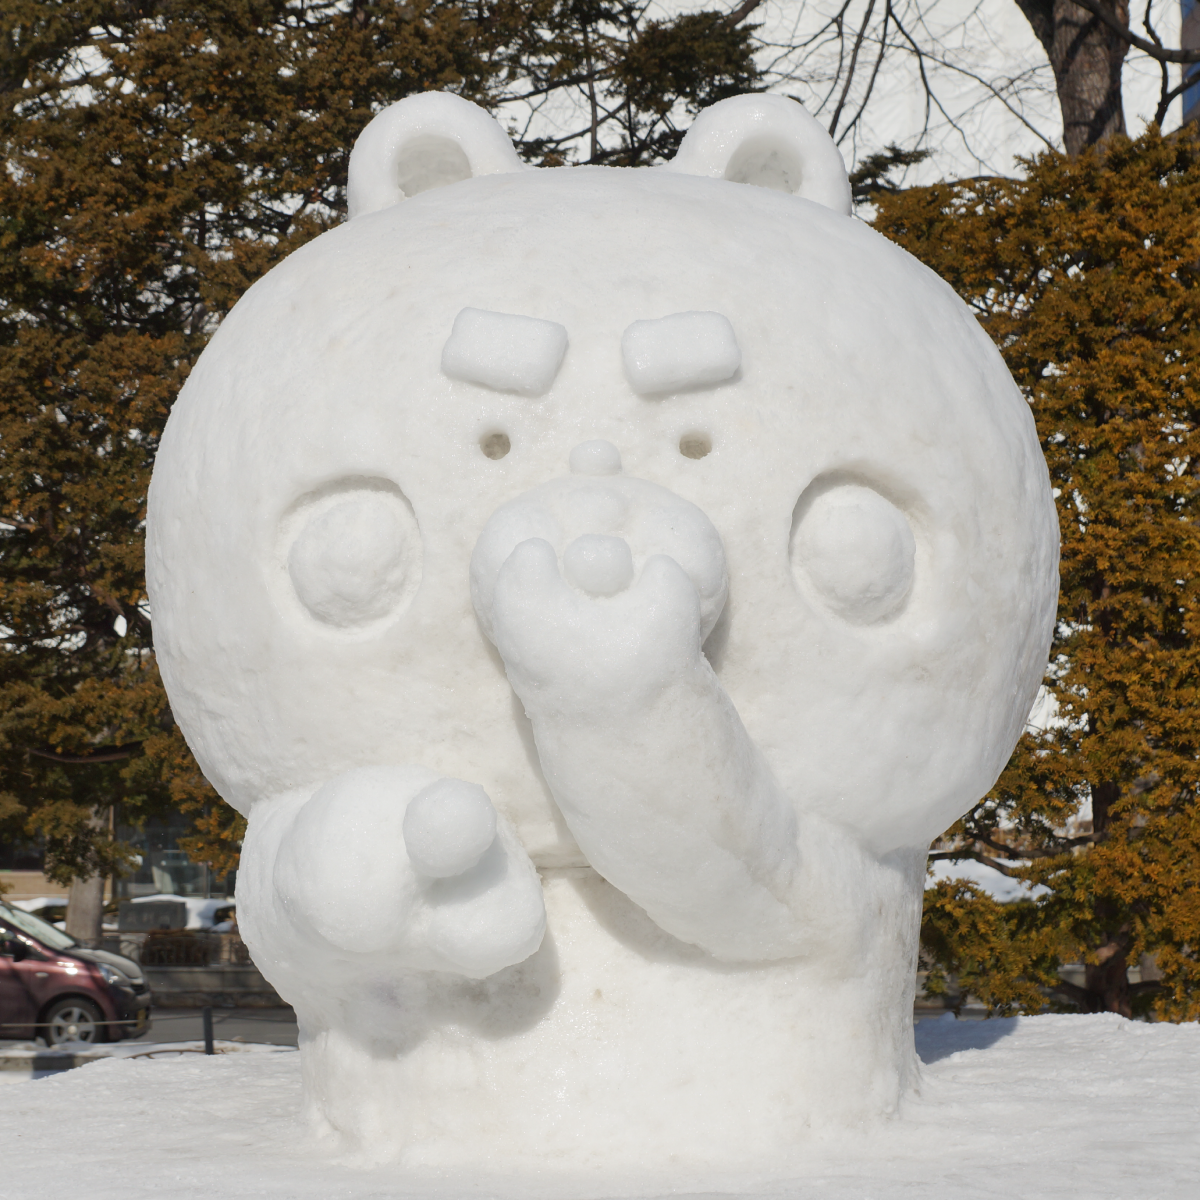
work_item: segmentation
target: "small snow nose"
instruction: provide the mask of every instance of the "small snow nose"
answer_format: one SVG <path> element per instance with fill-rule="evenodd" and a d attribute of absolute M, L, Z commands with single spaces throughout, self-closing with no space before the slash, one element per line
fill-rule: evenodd
<path fill-rule="evenodd" d="M 619 474 L 622 468 L 620 451 L 611 443 L 601 438 L 580 443 L 571 452 L 569 458 L 569 468 L 573 475 L 606 476 Z"/>
<path fill-rule="evenodd" d="M 563 571 L 569 581 L 591 596 L 610 597 L 629 587 L 634 577 L 634 564 L 629 544 L 623 538 L 594 534 L 586 534 L 572 541 L 563 554 Z"/>

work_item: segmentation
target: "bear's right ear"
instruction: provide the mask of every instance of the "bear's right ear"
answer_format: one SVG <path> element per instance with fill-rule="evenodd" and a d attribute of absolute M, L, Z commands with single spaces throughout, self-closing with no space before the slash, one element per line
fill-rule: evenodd
<path fill-rule="evenodd" d="M 728 98 L 702 111 L 687 132 L 675 157 L 666 164 L 667 170 L 771 188 L 792 194 L 850 216 L 853 210 L 851 188 L 841 153 L 825 129 L 796 101 L 773 94 L 752 94 Z"/>
<path fill-rule="evenodd" d="M 407 98 L 381 111 L 363 130 L 355 142 L 349 161 L 347 194 L 349 219 L 383 209 L 421 192 L 477 176 L 526 170 L 503 128 L 480 107 L 449 92 L 426 92 Z"/>

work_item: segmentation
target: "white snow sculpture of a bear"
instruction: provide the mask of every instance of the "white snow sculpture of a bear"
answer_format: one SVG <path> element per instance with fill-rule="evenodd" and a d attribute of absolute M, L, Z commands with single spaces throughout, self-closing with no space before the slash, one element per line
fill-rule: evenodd
<path fill-rule="evenodd" d="M 176 717 L 209 781 L 250 820 L 238 883 L 239 925 L 260 969 L 299 1014 L 307 1106 L 324 1129 L 411 1166 L 735 1164 L 786 1154 L 812 1127 L 888 1114 L 916 1077 L 911 1010 L 926 846 L 992 785 L 1019 736 L 1046 662 L 1057 588 L 1057 525 L 1029 406 L 967 308 L 937 276 L 854 218 L 839 152 L 802 107 L 778 96 L 741 96 L 703 111 L 667 167 L 527 169 L 490 116 L 450 94 L 424 94 L 384 110 L 359 137 L 349 166 L 350 221 L 295 253 L 249 290 L 214 336 L 170 415 L 151 488 L 148 565 L 158 658 Z"/>

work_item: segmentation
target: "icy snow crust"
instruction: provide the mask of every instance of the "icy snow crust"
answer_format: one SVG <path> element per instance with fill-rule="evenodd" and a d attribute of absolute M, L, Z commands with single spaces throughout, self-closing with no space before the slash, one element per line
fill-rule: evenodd
<path fill-rule="evenodd" d="M 309 1115 L 374 1153 L 447 1169 L 542 1162 L 757 1162 L 785 1151 L 818 1125 L 856 1123 L 894 1110 L 914 1076 L 910 1013 L 926 845 L 989 788 L 1012 750 L 1041 678 L 1055 610 L 1057 539 L 1053 500 L 1028 408 L 977 322 L 944 282 L 843 211 L 829 144 L 802 170 L 820 127 L 781 97 L 741 97 L 708 110 L 672 170 L 508 169 L 472 105 L 426 94 L 376 118 L 413 136 L 414 156 L 371 178 L 424 181 L 413 198 L 369 211 L 297 252 L 246 293 L 198 363 L 168 422 L 151 490 L 147 559 L 159 659 L 175 714 L 208 779 L 250 818 L 238 884 L 239 923 L 259 967 L 299 1014 Z M 404 157 L 403 139 L 363 134 L 351 170 L 375 144 Z M 470 165 L 482 145 L 490 173 L 448 182 L 449 164 Z M 461 123 L 461 154 L 442 142 Z"/>
<path fill-rule="evenodd" d="M 11 1200 L 159 1200 L 279 1198 L 283 1200 L 446 1200 L 488 1196 L 503 1200 L 582 1200 L 703 1196 L 840 1200 L 1058 1200 L 1062 1198 L 1193 1200 L 1200 1171 L 1200 1026 L 1143 1025 L 1106 1016 L 1044 1017 L 977 1022 L 923 1021 L 916 1030 L 923 1060 L 919 1092 L 906 1099 L 899 1118 L 812 1139 L 788 1161 L 776 1157 L 739 1171 L 684 1168 L 661 1159 L 635 1180 L 600 1166 L 550 1160 L 544 1169 L 517 1174 L 488 1169 L 471 1178 L 370 1164 L 335 1141 L 316 1140 L 296 1114 L 302 1094 L 297 1054 L 110 1061 L 4 1089 L 0 1133 L 6 1150 L 0 1194 Z M 70 1113 L 71 1137 L 65 1140 L 63 1122 Z"/>

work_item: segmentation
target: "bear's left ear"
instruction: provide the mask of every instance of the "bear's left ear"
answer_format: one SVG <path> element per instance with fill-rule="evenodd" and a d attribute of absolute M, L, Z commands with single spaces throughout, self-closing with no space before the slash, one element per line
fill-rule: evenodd
<path fill-rule="evenodd" d="M 852 193 L 842 156 L 824 128 L 797 102 L 777 95 L 755 94 L 729 98 L 702 111 L 685 136 L 675 157 L 665 166 L 672 171 L 767 187 L 784 191 L 848 215 L 852 213 Z"/>
<path fill-rule="evenodd" d="M 477 176 L 526 170 L 504 129 L 480 107 L 449 92 L 426 92 L 405 99 L 383 110 L 360 132 L 349 160 L 347 194 L 349 220 L 384 208 L 422 192 Z"/>

